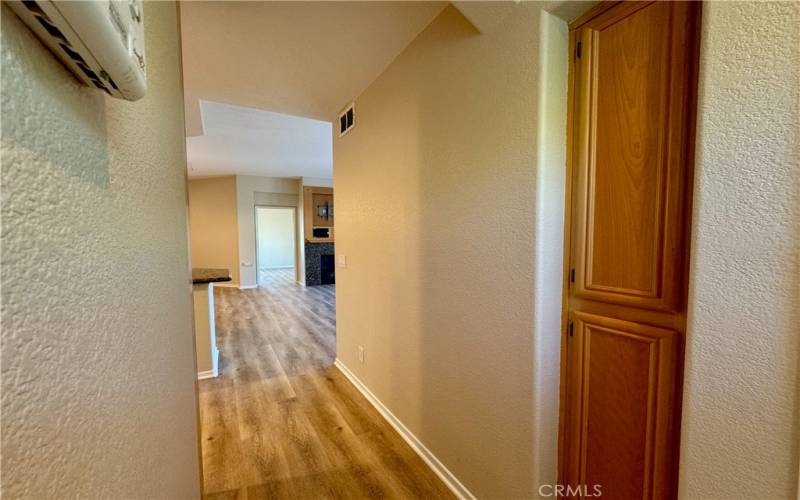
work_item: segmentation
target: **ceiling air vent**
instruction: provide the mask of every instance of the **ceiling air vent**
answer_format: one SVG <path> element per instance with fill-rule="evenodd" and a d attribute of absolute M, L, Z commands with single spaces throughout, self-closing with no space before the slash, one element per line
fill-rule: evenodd
<path fill-rule="evenodd" d="M 340 129 L 339 136 L 343 136 L 353 128 L 355 123 L 354 112 L 354 103 L 351 103 L 339 116 L 339 121 Z"/>

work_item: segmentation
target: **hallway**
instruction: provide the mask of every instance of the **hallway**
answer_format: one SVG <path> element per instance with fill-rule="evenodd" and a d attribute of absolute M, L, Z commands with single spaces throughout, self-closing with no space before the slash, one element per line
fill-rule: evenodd
<path fill-rule="evenodd" d="M 452 498 L 452 494 L 367 401 L 332 364 L 335 358 L 335 291 L 332 285 L 305 288 L 295 283 L 290 269 L 265 272 L 265 287 L 251 290 L 215 288 L 217 332 L 220 355 L 220 377 L 199 382 L 205 498 Z"/>

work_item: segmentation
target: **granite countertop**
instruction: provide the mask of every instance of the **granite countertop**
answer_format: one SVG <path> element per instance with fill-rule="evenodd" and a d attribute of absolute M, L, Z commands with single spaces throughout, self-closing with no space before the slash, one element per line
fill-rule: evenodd
<path fill-rule="evenodd" d="M 227 282 L 232 280 L 229 269 L 199 268 L 192 268 L 192 278 L 193 284 L 216 282 Z"/>

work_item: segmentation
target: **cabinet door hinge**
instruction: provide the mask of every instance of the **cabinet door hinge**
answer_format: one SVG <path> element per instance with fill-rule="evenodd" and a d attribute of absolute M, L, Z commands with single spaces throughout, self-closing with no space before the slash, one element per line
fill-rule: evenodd
<path fill-rule="evenodd" d="M 570 283 L 574 283 L 575 281 L 575 270 L 573 267 L 570 271 L 570 279 L 569 277 Z"/>
<path fill-rule="evenodd" d="M 574 328 L 573 321 L 570 320 L 568 324 L 568 333 L 570 337 L 572 337 L 574 333 Z"/>
<path fill-rule="evenodd" d="M 582 58 L 581 57 L 582 42 L 577 42 L 576 44 L 575 51 L 575 55 L 576 59 Z"/>

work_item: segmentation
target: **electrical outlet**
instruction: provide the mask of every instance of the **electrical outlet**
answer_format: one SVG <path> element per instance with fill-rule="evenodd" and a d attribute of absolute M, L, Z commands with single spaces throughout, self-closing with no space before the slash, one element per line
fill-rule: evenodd
<path fill-rule="evenodd" d="M 338 267 L 342 268 L 346 268 L 347 266 L 347 259 L 346 255 L 341 254 L 337 254 L 337 263 Z"/>
<path fill-rule="evenodd" d="M 359 362 L 363 364 L 364 362 L 364 347 L 362 346 L 358 346 L 358 356 Z"/>

